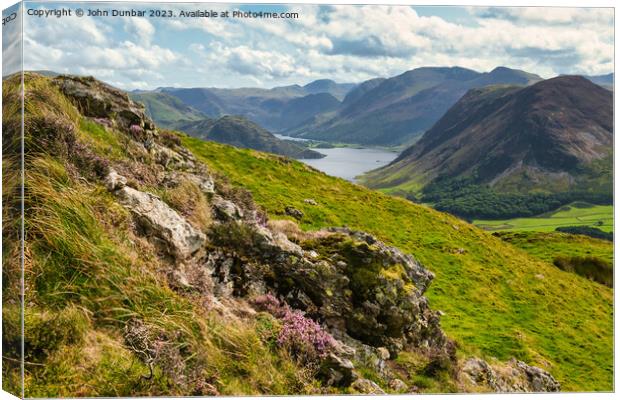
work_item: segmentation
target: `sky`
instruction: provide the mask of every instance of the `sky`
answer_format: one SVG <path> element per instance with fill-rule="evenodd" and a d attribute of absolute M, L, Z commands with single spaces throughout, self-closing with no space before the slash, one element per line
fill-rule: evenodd
<path fill-rule="evenodd" d="M 425 66 L 460 66 L 482 72 L 501 66 L 525 70 L 547 78 L 562 74 L 598 75 L 613 72 L 613 8 L 535 8 L 368 6 L 271 5 L 157 4 L 154 8 L 144 3 L 129 4 L 25 2 L 25 9 L 40 10 L 65 8 L 76 9 L 157 9 L 173 11 L 175 18 L 121 17 L 41 17 L 24 15 L 24 68 L 28 70 L 50 70 L 58 72 L 91 75 L 123 89 L 151 89 L 163 86 L 190 87 L 270 87 L 294 84 L 305 84 L 316 79 L 332 79 L 338 82 L 360 82 L 372 78 L 393 76 L 414 68 Z M 236 9 L 247 11 L 296 12 L 300 16 L 296 19 L 178 18 L 180 11 L 211 10 L 219 12 Z M 11 28 L 19 24 L 3 28 L 5 37 Z M 8 46 L 3 40 L 3 51 Z"/>

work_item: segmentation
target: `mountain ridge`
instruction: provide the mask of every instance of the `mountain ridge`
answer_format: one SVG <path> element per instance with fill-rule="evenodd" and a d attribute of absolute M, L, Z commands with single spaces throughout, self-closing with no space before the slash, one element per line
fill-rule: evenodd
<path fill-rule="evenodd" d="M 459 67 L 422 67 L 382 81 L 372 83 L 373 87 L 363 95 L 339 110 L 336 115 L 323 119 L 319 119 L 305 126 L 297 127 L 286 133 L 292 136 L 297 136 L 312 139 L 374 145 L 402 145 L 415 140 L 435 122 L 470 88 L 500 83 L 509 83 L 526 85 L 542 79 L 536 75 L 503 67 L 499 67 L 488 73 L 482 73 Z"/>
<path fill-rule="evenodd" d="M 525 87 L 494 86 L 470 90 L 415 144 L 404 151 L 388 166 L 368 173 L 363 182 L 376 188 L 401 188 L 415 193 L 434 182 L 464 179 L 472 185 L 487 185 L 495 191 L 521 194 L 537 192 L 553 194 L 575 191 L 610 194 L 611 174 L 592 174 L 591 168 L 609 169 L 613 148 L 612 93 L 580 76 L 560 76 Z"/>

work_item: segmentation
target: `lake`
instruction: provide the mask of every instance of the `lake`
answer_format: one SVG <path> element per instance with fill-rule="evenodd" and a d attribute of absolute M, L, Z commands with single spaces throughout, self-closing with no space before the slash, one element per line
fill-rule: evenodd
<path fill-rule="evenodd" d="M 350 181 L 355 181 L 355 177 L 369 171 L 386 165 L 395 159 L 398 155 L 398 153 L 380 149 L 370 148 L 358 148 L 339 147 L 328 149 L 312 148 L 314 150 L 327 156 L 320 159 L 306 159 L 301 161 L 313 167 L 330 175 L 346 179 Z M 281 135 L 275 135 L 281 139 L 302 141 L 300 139 Z"/>

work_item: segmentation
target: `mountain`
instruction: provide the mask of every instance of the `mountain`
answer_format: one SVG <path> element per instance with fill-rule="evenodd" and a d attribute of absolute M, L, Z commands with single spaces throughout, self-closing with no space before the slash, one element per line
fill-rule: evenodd
<path fill-rule="evenodd" d="M 371 145 L 393 146 L 406 144 L 415 141 L 443 115 L 468 89 L 494 84 L 512 84 L 527 85 L 542 79 L 536 75 L 503 67 L 499 67 L 488 73 L 482 73 L 458 67 L 447 68 L 425 67 L 412 70 L 388 79 L 371 80 L 363 83 L 351 92 L 349 97 L 344 100 L 341 108 L 337 113 L 330 115 L 318 115 L 306 124 L 287 131 L 288 135 L 311 139 Z"/>
<path fill-rule="evenodd" d="M 271 133 L 245 118 L 237 116 L 225 116 L 217 119 L 204 118 L 196 121 L 179 121 L 175 126 L 176 129 L 184 132 L 192 136 L 200 138 L 204 140 L 209 140 L 232 145 L 241 148 L 246 148 L 278 154 L 299 159 L 313 159 L 325 157 L 321 153 L 308 149 L 293 142 L 279 139 Z"/>
<path fill-rule="evenodd" d="M 205 139 L 233 145 L 242 148 L 247 148 L 264 151 L 300 159 L 323 158 L 322 154 L 299 145 L 291 141 L 281 140 L 263 128 L 242 117 L 234 116 L 225 116 L 214 120 L 187 104 L 179 98 L 197 100 L 197 104 L 211 106 L 209 93 L 199 89 L 180 90 L 178 94 L 180 98 L 167 93 L 165 88 L 154 92 L 133 92 L 129 94 L 133 101 L 141 102 L 145 106 L 147 115 L 162 127 L 178 129 L 191 135 Z M 333 108 L 340 103 L 329 94 L 317 94 L 294 99 L 284 110 L 290 119 L 301 122 L 307 118 L 308 113 L 312 113 L 313 104 L 323 102 L 323 104 L 331 102 Z M 319 97 L 316 101 L 307 98 Z M 329 106 L 325 105 L 323 109 Z"/>
<path fill-rule="evenodd" d="M 204 119 L 206 116 L 201 112 L 189 106 L 178 98 L 170 95 L 164 92 L 131 92 L 130 97 L 135 101 L 140 102 L 145 105 L 147 114 L 152 118 L 160 125 L 164 127 L 170 127 L 180 121 L 192 121 Z"/>
<path fill-rule="evenodd" d="M 347 94 L 350 91 L 356 86 L 356 84 L 348 83 L 339 84 L 332 80 L 328 79 L 319 79 L 321 80 L 316 80 L 303 86 L 305 93 L 312 94 L 326 93 L 331 95 L 340 100 L 342 100 Z"/>
<path fill-rule="evenodd" d="M 345 97 L 342 102 L 343 107 L 346 107 L 356 102 L 361 98 L 369 91 L 379 86 L 382 82 L 386 80 L 385 78 L 375 78 L 363 82 L 352 89 Z"/>
<path fill-rule="evenodd" d="M 143 101 L 147 101 L 148 97 L 153 97 L 157 98 L 161 93 L 178 98 L 181 101 L 188 106 L 208 116 L 213 117 L 219 116 L 225 113 L 224 109 L 227 108 L 225 104 L 211 89 L 191 88 L 176 88 L 172 89 L 160 89 L 160 91 L 153 93 L 144 92 L 140 94 Z M 156 114 L 152 116 L 156 120 L 162 118 Z"/>
<path fill-rule="evenodd" d="M 278 132 L 294 127 L 318 114 L 331 112 L 339 107 L 340 102 L 355 85 L 347 83 L 342 84 L 326 79 L 311 82 L 304 86 L 296 85 L 277 87 L 271 89 L 253 88 L 224 89 L 216 88 L 176 88 L 164 87 L 152 92 L 140 92 L 141 99 L 145 101 L 149 97 L 157 97 L 157 93 L 164 93 L 177 98 L 188 106 L 193 108 L 210 117 L 215 118 L 226 115 L 240 115 L 270 130 Z M 156 113 L 152 115 L 155 120 L 164 119 Z"/>
<path fill-rule="evenodd" d="M 375 188 L 399 188 L 406 191 L 417 191 L 429 184 L 443 180 L 466 179 L 470 184 L 488 185 L 498 192 L 529 193 L 533 192 L 556 193 L 573 191 L 611 194 L 611 168 L 613 144 L 613 93 L 579 76 L 563 76 L 539 82 L 528 87 L 494 86 L 471 90 L 460 100 L 415 144 L 404 151 L 389 166 L 370 172 L 363 181 Z"/>
<path fill-rule="evenodd" d="M 587 79 L 609 90 L 614 90 L 614 73 L 610 73 L 605 75 L 587 76 L 583 76 Z"/>
<path fill-rule="evenodd" d="M 453 216 L 323 174 L 300 162 L 265 153 L 244 150 L 159 128 L 125 93 L 93 78 L 62 76 L 53 79 L 26 72 L 22 91 L 20 75 L 3 81 L 3 272 L 3 389 L 30 397 L 67 397 L 340 394 L 525 391 L 612 391 L 614 382 L 613 289 L 560 269 Z M 24 287 L 29 301 L 21 302 Z"/>

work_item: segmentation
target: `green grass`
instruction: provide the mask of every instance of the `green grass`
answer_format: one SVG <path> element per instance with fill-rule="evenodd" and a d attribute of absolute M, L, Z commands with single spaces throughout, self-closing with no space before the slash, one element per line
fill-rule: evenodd
<path fill-rule="evenodd" d="M 135 101 L 144 104 L 147 112 L 157 123 L 167 127 L 179 121 L 197 121 L 206 118 L 206 116 L 194 108 L 190 107 L 174 96 L 164 93 L 134 93 L 129 96 Z"/>
<path fill-rule="evenodd" d="M 609 241 L 587 237 L 582 235 L 575 235 L 558 232 L 534 232 L 524 231 L 522 232 L 501 232 L 497 233 L 501 239 L 511 244 L 524 250 L 533 256 L 542 260 L 552 263 L 557 256 L 574 257 L 596 257 L 613 264 L 613 243 Z"/>
<path fill-rule="evenodd" d="M 574 226 L 590 226 L 598 228 L 606 232 L 613 232 L 613 206 L 609 205 L 591 205 L 587 207 L 577 207 L 573 204 L 571 205 L 562 207 L 555 211 L 538 217 L 526 218 L 518 218 L 502 220 L 474 220 L 473 223 L 483 229 L 490 231 L 532 231 L 547 232 L 554 231 L 557 227 Z"/>
<path fill-rule="evenodd" d="M 171 266 L 160 259 L 148 241 L 134 234 L 132 217 L 98 181 L 85 179 L 71 162 L 70 149 L 78 141 L 102 157 L 129 157 L 127 147 L 113 140 L 118 134 L 82 119 L 77 111 L 46 78 L 29 74 L 26 81 L 26 141 L 29 147 L 25 162 L 25 190 L 26 238 L 24 251 L 26 299 L 24 324 L 25 362 L 25 397 L 174 396 L 203 394 L 209 384 L 225 395 L 315 393 L 318 384 L 304 366 L 300 365 L 284 352 L 262 341 L 254 320 L 223 317 L 205 307 L 204 298 L 197 300 L 176 292 L 169 287 L 165 270 Z M 3 347 L 3 389 L 19 395 L 21 390 L 18 359 L 21 340 L 19 303 L 15 302 L 20 289 L 20 278 L 15 261 L 18 244 L 14 221 L 6 211 L 16 209 L 19 199 L 9 194 L 6 187 L 3 192 L 4 210 L 3 250 L 14 257 L 3 259 Z M 143 379 L 150 371 L 139 351 L 131 351 L 123 334 L 129 321 L 142 321 L 151 340 L 156 341 L 162 353 L 156 358 L 151 379 Z M 10 147 L 3 153 L 3 166 L 10 171 L 18 170 L 17 149 Z"/>
<path fill-rule="evenodd" d="M 322 173 L 295 161 L 248 150 L 242 150 L 183 136 L 183 141 L 198 157 L 213 169 L 229 177 L 232 183 L 243 186 L 252 192 L 257 202 L 264 207 L 273 218 L 284 218 L 284 207 L 292 206 L 304 212 L 300 225 L 305 229 L 347 225 L 352 228 L 367 231 L 413 255 L 437 275 L 427 293 L 432 307 L 444 311 L 442 325 L 450 337 L 457 340 L 462 354 L 480 354 L 506 360 L 513 356 L 547 369 L 559 379 L 565 390 L 611 390 L 613 386 L 613 291 L 575 275 L 562 271 L 491 235 L 454 217 L 402 199 L 388 196 Z M 318 206 L 312 206 L 303 201 L 308 198 L 316 199 Z M 535 277 L 542 272 L 544 281 Z"/>

